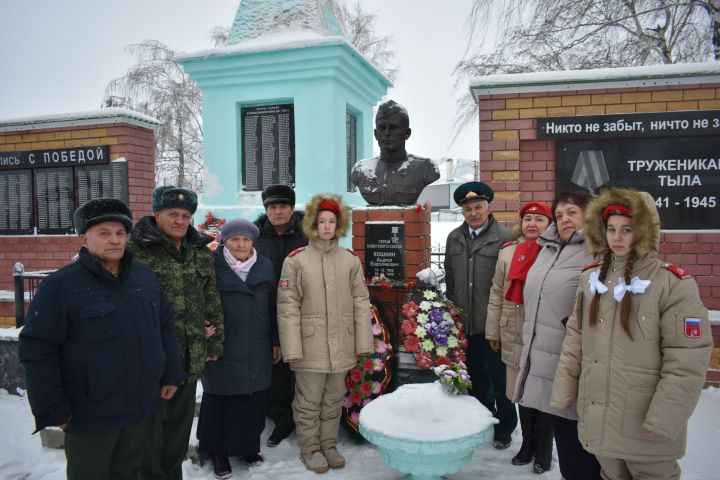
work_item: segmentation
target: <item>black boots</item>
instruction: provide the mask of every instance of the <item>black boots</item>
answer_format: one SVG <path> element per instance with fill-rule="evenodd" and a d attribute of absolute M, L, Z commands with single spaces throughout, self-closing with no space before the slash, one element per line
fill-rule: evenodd
<path fill-rule="evenodd" d="M 512 465 L 525 465 L 531 462 L 535 454 L 534 415 L 532 410 L 528 408 L 518 405 L 519 417 L 522 434 L 522 442 L 521 447 L 517 454 L 512 459 Z"/>
<path fill-rule="evenodd" d="M 552 461 L 553 437 L 553 432 L 552 419 L 551 415 L 540 411 L 535 411 L 535 441 L 536 445 L 535 454 L 535 462 L 533 466 L 533 471 L 539 475 L 550 469 Z"/>
<path fill-rule="evenodd" d="M 213 467 L 214 476 L 219 479 L 227 479 L 232 477 L 232 470 L 227 456 L 221 454 L 213 453 L 211 456 Z"/>
<path fill-rule="evenodd" d="M 521 447 L 517 454 L 512 458 L 512 465 L 524 465 L 528 464 L 534 460 L 533 471 L 539 475 L 550 469 L 552 461 L 553 433 L 551 416 L 546 413 L 530 408 L 519 406 L 519 417 L 523 439 Z"/>

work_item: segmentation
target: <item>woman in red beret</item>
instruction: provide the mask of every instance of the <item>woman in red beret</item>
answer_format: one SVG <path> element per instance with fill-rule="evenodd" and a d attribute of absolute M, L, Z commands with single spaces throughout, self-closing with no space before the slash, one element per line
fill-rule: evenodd
<path fill-rule="evenodd" d="M 498 257 L 489 300 L 485 335 L 494 351 L 501 351 L 501 357 L 506 366 L 506 394 L 509 399 L 513 398 L 514 385 L 519 371 L 519 363 L 523 345 L 522 332 L 524 322 L 523 287 L 528 272 L 541 248 L 536 239 L 542 234 L 552 221 L 551 209 L 547 204 L 540 202 L 528 202 L 522 206 L 519 212 L 521 223 L 514 228 L 514 233 L 519 227 L 521 235 L 517 240 L 504 244 Z M 535 459 L 534 469 L 538 474 L 550 469 L 553 442 L 552 435 L 551 421 L 543 412 L 519 405 L 519 414 L 523 440 L 520 450 L 512 459 L 513 465 L 526 465 Z"/>

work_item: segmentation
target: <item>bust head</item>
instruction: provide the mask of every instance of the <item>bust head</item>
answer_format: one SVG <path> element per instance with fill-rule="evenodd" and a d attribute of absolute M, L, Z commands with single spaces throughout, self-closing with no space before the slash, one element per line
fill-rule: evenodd
<path fill-rule="evenodd" d="M 409 126 L 409 117 L 406 109 L 401 105 L 392 100 L 379 105 L 375 120 L 374 136 L 378 143 L 381 153 L 380 158 L 384 161 L 404 161 L 406 156 L 405 145 L 406 140 L 410 137 L 411 133 Z"/>

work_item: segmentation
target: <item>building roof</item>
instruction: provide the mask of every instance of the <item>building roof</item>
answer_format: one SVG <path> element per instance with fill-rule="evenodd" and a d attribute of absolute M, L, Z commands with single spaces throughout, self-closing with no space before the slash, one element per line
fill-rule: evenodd
<path fill-rule="evenodd" d="M 96 110 L 16 118 L 0 120 L 0 132 L 22 130 L 29 130 L 90 125 L 113 123 L 126 123 L 154 129 L 162 123 L 155 118 L 133 110 L 113 107 Z"/>
<path fill-rule="evenodd" d="M 515 74 L 498 74 L 472 78 L 469 83 L 473 96 L 509 93 L 520 93 L 546 91 L 565 91 L 581 89 L 604 88 L 644 87 L 720 82 L 720 62 L 702 62 L 696 63 L 674 64 L 580 70 L 534 72 Z"/>

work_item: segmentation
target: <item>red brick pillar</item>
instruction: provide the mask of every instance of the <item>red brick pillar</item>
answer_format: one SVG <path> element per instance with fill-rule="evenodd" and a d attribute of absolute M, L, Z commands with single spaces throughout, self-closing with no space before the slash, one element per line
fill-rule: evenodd
<path fill-rule="evenodd" d="M 405 265 L 403 278 L 396 278 L 392 280 L 403 281 L 413 281 L 417 273 L 431 265 L 430 211 L 422 208 L 418 211 L 417 207 L 368 207 L 363 209 L 357 208 L 353 210 L 353 227 L 352 232 L 353 236 L 352 247 L 360 259 L 364 268 L 365 262 L 366 238 L 366 222 L 396 222 L 404 224 L 404 257 Z"/>

